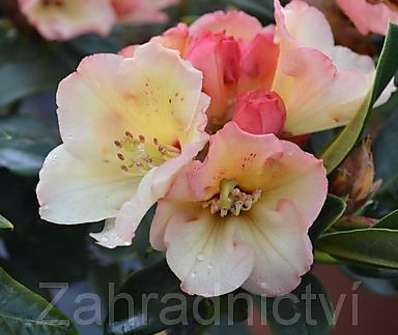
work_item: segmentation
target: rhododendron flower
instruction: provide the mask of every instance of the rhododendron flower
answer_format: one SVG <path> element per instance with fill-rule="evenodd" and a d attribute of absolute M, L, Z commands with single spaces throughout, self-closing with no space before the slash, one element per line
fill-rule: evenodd
<path fill-rule="evenodd" d="M 113 9 L 108 0 L 87 0 L 83 1 L 79 0 L 19 0 L 20 9 L 26 16 L 32 25 L 35 26 L 42 36 L 50 40 L 66 40 L 85 33 L 94 32 L 103 35 L 107 34 L 115 22 L 115 14 Z"/>
<path fill-rule="evenodd" d="M 383 1 L 381 0 L 375 0 L 371 1 L 367 0 L 336 0 L 337 3 L 343 11 L 351 20 L 363 35 L 369 34 L 371 32 L 385 35 L 387 31 L 389 22 L 398 23 L 398 5 L 396 1 L 392 0 Z"/>
<path fill-rule="evenodd" d="M 375 72 L 374 62 L 370 57 L 359 55 L 344 47 L 335 46 L 331 28 L 323 14 L 318 10 L 302 1 L 294 0 L 284 8 L 275 0 L 275 9 L 276 29 L 272 26 L 264 27 L 254 18 L 242 12 L 233 11 L 225 13 L 220 11 L 202 16 L 189 27 L 181 24 L 155 39 L 165 46 L 179 50 L 183 57 L 187 59 L 204 74 L 204 92 L 212 97 L 211 105 L 208 111 L 209 121 L 208 131 L 212 132 L 233 118 L 233 114 L 239 109 L 237 105 L 241 95 L 257 90 L 273 92 L 281 97 L 286 108 L 286 121 L 281 131 L 282 137 L 294 137 L 345 125 L 351 121 L 364 103 L 370 92 Z M 121 52 L 127 57 L 134 54 L 134 46 Z"/>
<path fill-rule="evenodd" d="M 86 0 L 18 0 L 20 5 L 21 11 L 25 14 L 32 25 L 35 26 L 42 36 L 50 40 L 67 40 L 85 33 L 89 33 L 93 32 L 102 35 L 107 35 L 110 31 L 113 25 L 118 22 L 125 22 L 137 24 L 148 23 L 159 23 L 167 21 L 167 15 L 160 10 L 166 7 L 178 3 L 179 0 Z"/>
<path fill-rule="evenodd" d="M 179 0 L 111 0 L 114 9 L 119 20 L 119 21 L 124 22 L 139 24 L 144 23 L 161 23 L 166 22 L 168 18 L 166 14 L 160 10 L 175 4 L 179 2 Z"/>
<path fill-rule="evenodd" d="M 148 209 L 165 194 L 175 174 L 200 151 L 209 138 L 204 131 L 206 120 L 205 110 L 210 101 L 202 92 L 202 74 L 187 62 L 181 59 L 177 52 L 163 47 L 153 41 L 137 48 L 134 59 L 111 54 L 100 54 L 85 58 L 76 71 L 60 83 L 57 95 L 59 126 L 63 143 L 49 154 L 40 173 L 40 180 L 37 191 L 40 206 L 40 215 L 45 220 L 62 224 L 75 224 L 109 219 L 103 232 L 93 235 L 103 246 L 112 247 L 130 244 L 137 226 Z"/>
<path fill-rule="evenodd" d="M 318 215 L 327 195 L 327 177 L 322 162 L 290 142 L 278 139 L 274 134 L 256 135 L 243 131 L 232 121 L 211 137 L 208 155 L 204 162 L 193 161 L 180 172 L 166 197 L 159 201 L 150 234 L 151 245 L 158 250 L 165 251 L 168 264 L 180 280 L 182 289 L 187 293 L 208 296 L 221 295 L 232 291 L 241 286 L 252 293 L 273 296 L 288 293 L 299 284 L 301 276 L 308 271 L 313 261 L 311 242 L 308 236 L 308 230 Z"/>

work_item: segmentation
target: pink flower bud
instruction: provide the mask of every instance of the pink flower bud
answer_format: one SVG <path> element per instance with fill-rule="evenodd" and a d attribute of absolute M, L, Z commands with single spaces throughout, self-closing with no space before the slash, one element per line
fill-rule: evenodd
<path fill-rule="evenodd" d="M 285 122 L 286 116 L 286 110 L 282 99 L 277 93 L 268 91 L 260 88 L 259 90 L 251 91 L 245 94 L 241 95 L 238 99 L 235 111 L 233 117 L 233 121 L 235 121 L 241 129 L 254 134 L 263 134 L 272 133 L 277 134 L 281 132 Z"/>
<path fill-rule="evenodd" d="M 209 122 L 217 124 L 223 124 L 230 119 L 228 108 L 231 105 L 230 100 L 236 90 L 237 85 L 240 73 L 240 49 L 239 44 L 233 37 L 227 37 L 222 33 L 206 32 L 194 39 L 190 45 L 185 57 L 192 63 L 194 67 L 202 71 L 204 80 L 203 85 L 203 91 L 212 97 L 211 104 L 208 114 Z"/>

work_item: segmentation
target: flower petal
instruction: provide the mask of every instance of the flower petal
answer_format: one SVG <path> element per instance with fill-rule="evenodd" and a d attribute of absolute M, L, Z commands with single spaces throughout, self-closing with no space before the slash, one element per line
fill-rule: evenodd
<path fill-rule="evenodd" d="M 321 160 L 317 159 L 312 155 L 303 151 L 299 146 L 289 141 L 280 141 L 283 147 L 283 154 L 278 159 L 269 161 L 265 169 L 268 175 L 262 186 L 263 191 L 261 201 L 265 207 L 274 210 L 276 209 L 280 200 L 285 199 L 291 199 L 301 214 L 304 222 L 307 226 L 311 225 L 318 216 L 327 196 L 328 188 L 328 181 L 326 175 L 326 171 Z"/>
<path fill-rule="evenodd" d="M 203 72 L 204 77 L 203 86 L 203 91 L 211 97 L 211 105 L 208 112 L 208 117 L 211 124 L 224 124 L 231 116 L 228 111 L 229 98 L 237 83 L 239 78 L 240 54 L 240 49 L 239 45 L 234 39 L 226 37 L 221 33 L 215 33 L 207 32 L 196 38 L 190 43 L 186 53 L 186 58 L 192 63 L 194 67 Z"/>
<path fill-rule="evenodd" d="M 278 38 L 285 47 L 289 47 L 289 44 L 294 44 L 294 46 L 298 46 L 314 48 L 328 54 L 331 48 L 334 47 L 334 37 L 330 26 L 322 12 L 302 1 L 298 0 L 291 1 L 288 5 L 283 8 L 280 4 L 280 0 L 274 0 L 275 12 L 275 17 L 277 24 Z"/>
<path fill-rule="evenodd" d="M 227 35 L 243 41 L 248 41 L 255 37 L 256 34 L 262 29 L 262 25 L 256 18 L 241 11 L 231 11 L 227 12 L 217 11 L 202 16 L 190 26 L 190 32 L 193 36 L 197 36 L 204 32 L 214 32 L 216 33 L 223 32 Z"/>
<path fill-rule="evenodd" d="M 358 55 L 343 47 L 335 47 L 330 28 L 322 13 L 301 1 L 295 0 L 284 8 L 281 7 L 279 1 L 275 0 L 275 14 L 277 26 L 277 36 L 281 46 L 279 63 L 272 88 L 284 99 L 287 110 L 287 118 L 285 129 L 288 136 L 296 136 L 341 126 L 350 122 L 359 110 L 370 91 L 374 74 L 374 66 L 370 57 Z M 313 29 L 314 22 L 318 22 L 317 29 Z"/>
<path fill-rule="evenodd" d="M 114 248 L 118 246 L 126 246 L 131 245 L 133 237 L 134 238 L 136 229 L 148 210 L 155 204 L 158 199 L 153 194 L 151 189 L 153 178 L 156 168 L 154 168 L 143 177 L 133 197 L 124 203 L 116 217 L 115 221 L 107 224 L 102 232 L 91 234 L 90 235 L 97 240 L 100 245 L 110 248 Z"/>
<path fill-rule="evenodd" d="M 37 28 L 41 35 L 50 40 L 67 40 L 79 35 L 90 32 L 96 32 L 102 35 L 106 35 L 110 30 L 116 19 L 112 8 L 108 0 L 84 0 L 86 1 L 72 0 L 64 1 L 61 6 L 46 5 L 40 0 L 19 0 L 21 10 L 27 17 L 30 22 Z"/>
<path fill-rule="evenodd" d="M 308 228 L 292 201 L 286 200 L 281 200 L 276 210 L 272 210 L 262 207 L 260 203 L 244 216 L 235 219 L 236 222 L 241 222 L 238 226 L 238 238 L 250 245 L 256 252 L 256 257 L 253 271 L 248 279 L 242 287 L 252 293 L 270 296 L 276 296 L 286 294 L 290 292 L 298 286 L 301 280 L 300 276 L 308 272 L 313 261 L 312 250 L 312 246 L 307 233 Z"/>
<path fill-rule="evenodd" d="M 251 273 L 254 260 L 254 253 L 252 249 L 243 243 L 233 240 L 236 227 L 228 222 L 220 223 L 214 216 L 200 208 L 193 208 L 174 215 L 167 226 L 165 236 L 165 242 L 167 247 L 166 258 L 171 269 L 181 281 L 181 289 L 190 294 L 195 294 L 207 297 L 222 295 L 231 292 L 241 286 Z"/>
<path fill-rule="evenodd" d="M 229 122 L 223 128 L 210 138 L 210 145 L 208 155 L 202 166 L 191 172 L 192 186 L 196 194 L 199 199 L 206 200 L 210 198 L 215 194 L 219 192 L 219 185 L 223 179 L 235 179 L 242 189 L 253 191 L 261 187 L 261 181 L 264 177 L 266 162 L 281 155 L 283 150 L 281 143 L 274 134 L 258 135 L 250 134 L 240 129 L 235 122 Z"/>
<path fill-rule="evenodd" d="M 37 193 L 40 205 L 40 215 L 45 220 L 61 224 L 77 224 L 85 222 L 95 222 L 103 219 L 115 217 L 123 203 L 129 199 L 134 193 L 138 183 L 137 179 L 125 174 L 119 169 L 106 162 L 92 164 L 74 156 L 67 151 L 63 144 L 53 150 L 46 159 L 40 174 L 40 181 L 37 188 Z"/>
<path fill-rule="evenodd" d="M 238 85 L 238 92 L 246 92 L 257 89 L 270 89 L 272 85 L 273 80 L 277 66 L 279 53 L 279 46 L 274 43 L 274 26 L 269 26 L 256 35 L 251 41 L 241 46 L 242 50 L 241 63 L 241 72 Z"/>
<path fill-rule="evenodd" d="M 387 31 L 389 21 L 398 22 L 398 11 L 395 11 L 382 2 L 378 3 L 370 3 L 365 0 L 336 0 L 337 3 L 344 12 L 351 20 L 362 34 L 366 35 L 371 32 L 378 33 L 378 34 L 385 35 Z"/>
<path fill-rule="evenodd" d="M 281 56 L 280 67 L 277 72 L 273 88 L 283 99 L 287 110 L 287 117 L 284 130 L 290 136 L 296 136 L 333 128 L 347 124 L 353 119 L 365 100 L 370 90 L 372 81 L 372 75 L 362 73 L 358 71 L 338 71 L 330 58 L 316 50 L 307 48 L 297 48 L 285 52 Z M 307 89 L 302 90 L 303 86 Z"/>

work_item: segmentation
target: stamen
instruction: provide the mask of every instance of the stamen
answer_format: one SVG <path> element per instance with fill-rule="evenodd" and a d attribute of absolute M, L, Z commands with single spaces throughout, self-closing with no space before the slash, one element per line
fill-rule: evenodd
<path fill-rule="evenodd" d="M 118 160 L 123 161 L 124 164 L 121 165 L 121 169 L 126 172 L 133 175 L 142 175 L 154 167 L 159 165 L 167 159 L 175 157 L 181 152 L 179 149 L 171 145 L 162 145 L 157 138 L 152 138 L 152 141 L 147 141 L 144 135 L 140 134 L 133 135 L 133 133 L 128 130 L 124 132 L 124 138 L 114 140 L 113 143 L 118 150 L 115 153 Z M 156 150 L 162 155 L 154 154 L 153 150 Z"/>
<path fill-rule="evenodd" d="M 252 193 L 246 193 L 241 190 L 237 187 L 237 182 L 233 180 L 222 180 L 220 187 L 220 193 L 216 196 L 209 200 L 202 203 L 202 208 L 210 208 L 210 213 L 213 214 L 219 213 L 221 217 L 226 217 L 230 213 L 235 216 L 239 216 L 242 211 L 249 211 L 258 200 L 260 199 L 262 190 L 257 189 Z"/>

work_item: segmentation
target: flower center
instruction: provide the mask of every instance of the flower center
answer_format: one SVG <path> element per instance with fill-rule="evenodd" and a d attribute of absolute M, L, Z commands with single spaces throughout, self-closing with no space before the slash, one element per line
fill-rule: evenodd
<path fill-rule="evenodd" d="M 203 208 L 210 208 L 211 214 L 218 214 L 222 217 L 226 216 L 230 213 L 235 216 L 239 216 L 242 211 L 249 211 L 258 200 L 260 199 L 262 190 L 258 189 L 251 193 L 246 193 L 239 189 L 237 182 L 233 180 L 228 180 L 224 179 L 220 185 L 220 193 L 211 199 L 206 201 L 202 204 Z"/>
<path fill-rule="evenodd" d="M 125 172 L 134 175 L 143 175 L 152 168 L 160 165 L 167 160 L 175 157 L 180 154 L 181 150 L 179 145 L 174 146 L 161 144 L 157 138 L 147 139 L 142 135 L 138 135 L 134 136 L 130 131 L 125 131 L 123 138 L 115 140 L 114 144 L 117 149 L 116 156 L 121 163 L 120 168 Z"/>

